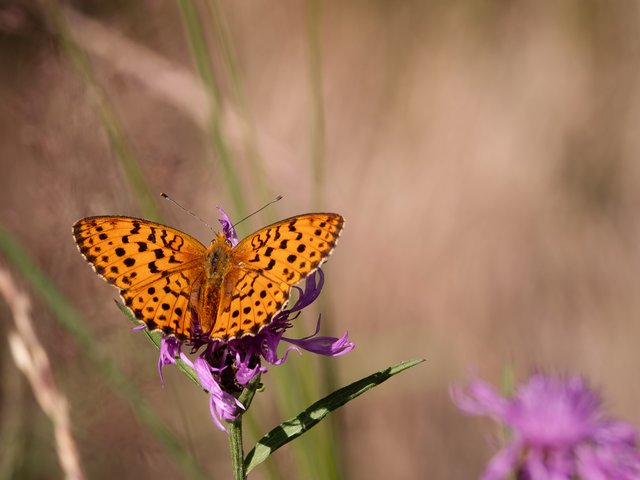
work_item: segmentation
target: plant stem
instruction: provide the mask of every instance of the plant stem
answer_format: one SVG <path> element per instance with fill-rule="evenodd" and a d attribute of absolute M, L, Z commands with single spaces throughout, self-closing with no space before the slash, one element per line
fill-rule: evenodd
<path fill-rule="evenodd" d="M 242 415 L 239 415 L 238 418 L 232 421 L 228 422 L 229 436 L 229 443 L 231 454 L 233 478 L 235 480 L 246 480 L 246 472 L 244 462 L 244 455 L 242 437 Z"/>
<path fill-rule="evenodd" d="M 245 411 L 240 413 L 236 419 L 228 422 L 229 439 L 229 443 L 231 454 L 233 477 L 234 480 L 245 480 L 247 474 L 245 465 L 242 435 L 242 416 L 250 406 L 257 390 L 261 384 L 260 382 L 261 374 L 258 374 L 249 382 L 240 395 L 238 399 L 245 409 Z"/>

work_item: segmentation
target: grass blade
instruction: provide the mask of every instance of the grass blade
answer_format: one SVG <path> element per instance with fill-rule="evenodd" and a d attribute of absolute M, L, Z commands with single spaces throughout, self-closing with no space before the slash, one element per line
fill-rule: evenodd
<path fill-rule="evenodd" d="M 308 63 L 310 90 L 312 103 L 310 129 L 311 158 L 312 168 L 312 204 L 316 209 L 322 206 L 322 196 L 324 180 L 325 140 L 325 124 L 322 85 L 322 68 L 320 47 L 319 30 L 321 4 L 320 0 L 306 0 L 306 26 L 308 49 Z"/>
<path fill-rule="evenodd" d="M 101 88 L 96 80 L 90 60 L 80 46 L 75 41 L 65 15 L 55 2 L 46 2 L 48 14 L 52 21 L 67 55 L 87 89 L 91 98 L 95 105 L 95 109 L 106 131 L 116 158 L 143 213 L 147 217 L 157 221 L 162 220 L 156 201 L 157 196 L 153 195 L 131 145 L 117 115 L 109 102 L 106 92 Z"/>
<path fill-rule="evenodd" d="M 214 149 L 223 171 L 225 182 L 232 203 L 231 218 L 241 218 L 246 215 L 247 210 L 240 180 L 232 159 L 222 128 L 222 119 L 218 89 L 216 84 L 210 57 L 204 32 L 200 19 L 200 15 L 193 0 L 180 0 L 178 3 L 195 65 L 208 96 L 210 109 L 209 133 Z"/>
<path fill-rule="evenodd" d="M 206 3 L 220 47 L 225 71 L 227 76 L 233 98 L 243 130 L 242 136 L 244 151 L 247 159 L 252 187 L 257 204 L 262 204 L 270 200 L 275 196 L 268 184 L 264 169 L 262 165 L 256 139 L 257 135 L 244 89 L 244 84 L 238 62 L 225 12 L 220 0 L 208 0 Z M 277 219 L 275 215 L 275 209 L 271 208 L 265 211 L 264 215 L 270 223 L 274 223 Z"/>
<path fill-rule="evenodd" d="M 183 373 L 200 388 L 202 388 L 194 369 L 179 358 L 176 361 L 176 365 L 181 372 Z M 142 330 L 159 351 L 163 334 L 159 331 L 150 332 L 147 328 Z M 117 301 L 115 301 L 116 304 L 125 316 L 135 325 L 140 325 L 140 321 L 132 314 L 128 307 Z"/>

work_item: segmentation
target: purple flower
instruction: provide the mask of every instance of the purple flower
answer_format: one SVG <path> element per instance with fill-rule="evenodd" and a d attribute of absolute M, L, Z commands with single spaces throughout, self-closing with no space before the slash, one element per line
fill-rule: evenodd
<path fill-rule="evenodd" d="M 512 475 L 519 479 L 571 479 L 576 478 L 593 480 L 608 479 L 630 480 L 640 478 L 640 454 L 635 430 L 627 423 L 606 418 L 601 411 L 602 402 L 599 395 L 590 388 L 582 377 L 560 377 L 535 373 L 530 376 L 527 383 L 518 387 L 511 398 L 504 398 L 485 382 L 478 379 L 472 381 L 465 391 L 458 386 L 452 387 L 452 398 L 461 410 L 472 415 L 491 416 L 503 424 L 511 433 L 510 441 L 490 462 L 481 478 L 487 480 L 502 479 Z"/>
<path fill-rule="evenodd" d="M 318 336 L 320 325 L 319 318 L 313 335 L 300 339 L 284 338 L 285 331 L 289 329 L 300 311 L 312 303 L 319 295 L 324 283 L 324 273 L 319 269 L 314 273 L 306 278 L 304 288 L 294 287 L 298 293 L 298 297 L 294 305 L 275 314 L 268 325 L 255 335 L 232 339 L 227 342 L 211 339 L 206 332 L 200 330 L 196 312 L 194 311 L 194 328 L 190 339 L 183 342 L 172 336 L 162 336 L 158 366 L 161 379 L 163 366 L 175 362 L 178 357 L 194 368 L 201 385 L 210 394 L 210 409 L 213 420 L 219 428 L 226 431 L 222 420 L 234 420 L 245 408 L 236 398 L 255 376 L 268 372 L 262 361 L 274 365 L 279 365 L 285 362 L 291 350 L 300 353 L 300 349 L 327 356 L 339 356 L 347 353 L 354 348 L 354 344 L 349 341 L 346 333 L 340 338 Z M 224 211 L 218 207 L 221 217 L 220 222 L 227 239 L 233 247 L 238 241 L 233 225 Z M 199 352 L 194 363 L 180 349 L 185 342 L 191 349 L 191 353 Z M 281 340 L 291 344 L 280 356 L 278 350 Z"/>
<path fill-rule="evenodd" d="M 223 228 L 223 232 L 227 238 L 233 248 L 237 245 L 239 241 L 234 227 L 230 219 L 224 210 L 220 207 L 216 207 L 219 212 L 221 216 L 219 222 Z"/>
<path fill-rule="evenodd" d="M 210 409 L 211 415 L 214 421 L 219 428 L 225 431 L 227 430 L 219 419 L 228 420 L 232 420 L 236 418 L 238 413 L 238 408 L 244 409 L 243 405 L 234 397 L 227 392 L 223 391 L 213 374 L 221 371 L 211 367 L 206 358 L 201 355 L 195 361 L 192 365 L 202 386 L 210 395 Z"/>

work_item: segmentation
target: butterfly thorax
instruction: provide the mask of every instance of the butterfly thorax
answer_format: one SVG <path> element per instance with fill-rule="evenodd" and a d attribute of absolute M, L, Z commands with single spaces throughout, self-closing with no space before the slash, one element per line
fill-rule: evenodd
<path fill-rule="evenodd" d="M 207 280 L 220 284 L 229 266 L 230 258 L 232 249 L 223 233 L 218 233 L 207 250 L 206 256 L 205 269 Z"/>

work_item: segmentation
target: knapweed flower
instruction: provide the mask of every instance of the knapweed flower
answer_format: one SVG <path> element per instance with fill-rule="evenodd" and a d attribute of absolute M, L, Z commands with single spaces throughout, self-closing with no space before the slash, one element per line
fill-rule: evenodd
<path fill-rule="evenodd" d="M 294 304 L 277 312 L 268 324 L 254 335 L 248 335 L 226 341 L 211 338 L 208 332 L 201 332 L 196 310 L 192 309 L 194 326 L 189 340 L 180 340 L 173 336 L 164 336 L 161 342 L 158 368 L 162 379 L 162 366 L 175 363 L 178 357 L 194 369 L 202 386 L 210 394 L 210 409 L 213 420 L 220 429 L 226 430 L 222 420 L 234 420 L 245 408 L 236 398 L 247 384 L 259 374 L 266 373 L 267 369 L 264 364 L 279 365 L 286 361 L 289 353 L 293 351 L 300 353 L 300 349 L 327 356 L 338 356 L 349 352 L 354 348 L 354 344 L 348 340 L 346 333 L 340 338 L 318 336 L 320 325 L 319 318 L 313 335 L 300 339 L 294 339 L 283 336 L 285 332 L 292 327 L 292 321 L 299 315 L 300 311 L 312 303 L 319 295 L 324 283 L 324 273 L 319 269 L 305 279 L 304 288 L 292 287 L 299 293 Z M 228 243 L 233 247 L 237 245 L 238 238 L 231 222 L 223 210 L 219 208 L 221 216 L 220 222 Z M 198 354 L 193 362 L 182 350 L 185 345 L 190 349 L 192 354 Z M 290 344 L 280 355 L 279 348 L 282 341 Z"/>
<path fill-rule="evenodd" d="M 518 387 L 511 398 L 503 397 L 490 385 L 479 379 L 472 381 L 466 390 L 456 386 L 452 387 L 452 397 L 457 406 L 467 414 L 493 417 L 510 432 L 510 441 L 491 460 L 481 478 L 487 480 L 503 479 L 515 474 L 516 479 L 539 480 L 545 479 L 622 480 L 640 479 L 640 453 L 638 449 L 636 432 L 630 424 L 605 417 L 602 412 L 602 402 L 600 396 L 588 386 L 586 380 L 579 376 L 567 377 L 553 376 L 536 373 L 531 375 L 526 383 Z"/>

